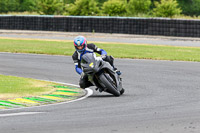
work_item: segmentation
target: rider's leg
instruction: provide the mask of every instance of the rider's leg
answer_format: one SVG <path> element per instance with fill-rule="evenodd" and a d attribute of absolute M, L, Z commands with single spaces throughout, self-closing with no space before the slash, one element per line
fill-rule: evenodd
<path fill-rule="evenodd" d="M 85 75 L 84 76 L 80 78 L 79 83 L 80 87 L 84 89 L 88 87 L 93 86 L 93 85 L 89 80 L 88 82 L 88 77 L 89 76 Z"/>
<path fill-rule="evenodd" d="M 111 56 L 107 56 L 102 60 L 109 62 L 110 64 L 119 76 L 120 74 L 121 76 L 121 72 L 118 70 L 117 69 L 114 65 L 114 58 Z"/>

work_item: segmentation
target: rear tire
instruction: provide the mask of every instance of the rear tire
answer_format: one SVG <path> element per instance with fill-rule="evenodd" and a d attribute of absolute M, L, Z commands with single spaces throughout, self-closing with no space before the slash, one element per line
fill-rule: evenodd
<path fill-rule="evenodd" d="M 111 75 L 107 74 L 104 73 L 99 76 L 99 77 L 102 83 L 106 86 L 107 90 L 107 92 L 113 94 L 115 96 L 119 97 L 120 96 L 120 92 L 116 89 L 116 86 L 110 81 L 114 80 L 109 76 Z"/>

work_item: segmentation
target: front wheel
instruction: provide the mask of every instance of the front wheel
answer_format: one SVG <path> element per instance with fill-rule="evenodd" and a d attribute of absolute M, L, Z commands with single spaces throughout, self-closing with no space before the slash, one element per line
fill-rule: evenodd
<path fill-rule="evenodd" d="M 102 83 L 106 86 L 107 90 L 105 90 L 109 93 L 113 94 L 115 96 L 120 96 L 120 93 L 117 89 L 115 84 L 114 83 L 113 79 L 111 78 L 109 74 L 105 73 L 104 73 L 99 76 L 99 77 Z"/>
<path fill-rule="evenodd" d="M 125 89 L 123 87 L 120 91 L 121 96 L 125 91 Z"/>

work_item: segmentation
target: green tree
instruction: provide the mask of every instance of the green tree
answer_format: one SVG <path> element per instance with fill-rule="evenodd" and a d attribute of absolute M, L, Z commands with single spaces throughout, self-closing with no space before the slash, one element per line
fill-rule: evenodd
<path fill-rule="evenodd" d="M 76 1 L 74 0 L 64 0 L 65 5 L 66 4 L 73 3 Z"/>
<path fill-rule="evenodd" d="M 20 5 L 19 0 L 7 0 L 7 1 L 6 5 L 9 12 L 14 12 L 19 11 L 19 9 Z"/>
<path fill-rule="evenodd" d="M 181 10 L 182 9 L 178 8 L 178 4 L 176 0 L 161 0 L 161 2 L 155 2 L 155 8 L 153 10 L 153 15 L 157 17 L 172 17 L 176 15 L 180 15 L 181 11 Z"/>
<path fill-rule="evenodd" d="M 106 2 L 104 2 L 102 9 L 103 13 L 108 15 L 111 16 L 120 16 L 126 13 L 126 9 L 125 6 L 124 1 L 118 0 L 109 0 Z"/>
<path fill-rule="evenodd" d="M 64 9 L 64 4 L 63 0 L 37 0 L 37 3 L 38 7 L 37 12 L 42 15 L 59 15 L 63 13 Z"/>
<path fill-rule="evenodd" d="M 129 0 L 129 2 L 127 4 L 127 13 L 130 15 L 144 14 L 148 12 L 150 9 L 151 4 L 151 0 Z"/>
<path fill-rule="evenodd" d="M 103 5 L 104 3 L 105 2 L 109 0 L 97 0 L 97 1 L 101 7 Z"/>
<path fill-rule="evenodd" d="M 28 11 L 33 11 L 33 7 L 36 7 L 35 1 L 37 0 L 0 0 L 0 12 L 6 12 L 4 13 L 9 12 L 13 12 Z"/>
<path fill-rule="evenodd" d="M 151 4 L 152 3 L 150 7 L 150 9 L 156 8 L 155 7 L 154 3 L 156 2 L 160 2 L 160 0 L 151 0 Z"/>
<path fill-rule="evenodd" d="M 200 15 L 200 0 L 178 0 L 179 5 L 182 10 L 182 13 L 186 15 L 195 16 L 193 15 L 198 16 Z"/>
<path fill-rule="evenodd" d="M 36 10 L 36 0 L 20 0 L 20 11 L 31 11 L 29 12 L 34 11 Z"/>
<path fill-rule="evenodd" d="M 7 4 L 7 0 L 0 0 L 0 13 L 4 13 L 8 12 Z"/>
<path fill-rule="evenodd" d="M 99 12 L 99 7 L 97 5 L 99 4 L 94 0 L 76 0 L 74 4 L 70 4 L 67 8 L 67 10 L 69 13 L 69 15 L 75 15 L 84 16 L 97 15 Z"/>

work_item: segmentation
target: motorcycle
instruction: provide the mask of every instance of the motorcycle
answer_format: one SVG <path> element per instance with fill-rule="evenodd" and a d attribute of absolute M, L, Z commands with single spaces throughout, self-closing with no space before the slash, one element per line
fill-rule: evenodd
<path fill-rule="evenodd" d="M 100 92 L 104 91 L 114 95 L 114 96 L 118 96 L 117 97 L 123 94 L 125 90 L 124 89 L 122 86 L 122 78 L 114 71 L 112 66 L 108 62 L 104 61 L 103 60 L 101 57 L 96 57 L 96 54 L 94 53 L 87 53 L 83 55 L 81 61 L 81 66 L 84 73 L 85 74 L 88 76 L 88 80 L 99 89 Z"/>

